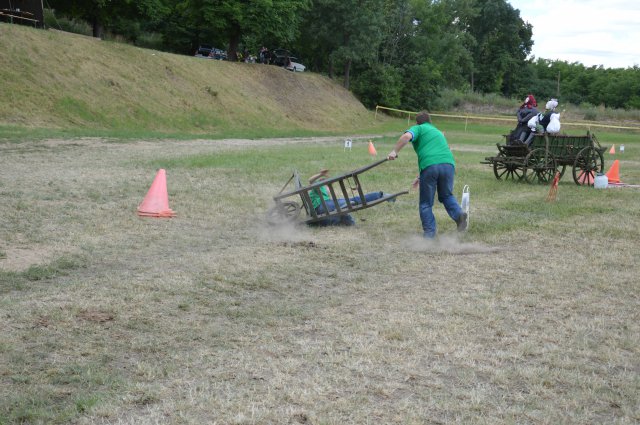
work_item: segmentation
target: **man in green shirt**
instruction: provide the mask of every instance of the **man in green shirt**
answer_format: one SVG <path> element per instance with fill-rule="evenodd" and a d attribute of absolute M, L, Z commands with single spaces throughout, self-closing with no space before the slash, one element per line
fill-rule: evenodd
<path fill-rule="evenodd" d="M 425 110 L 416 115 L 416 125 L 407 130 L 398 140 L 394 148 L 388 155 L 388 160 L 395 160 L 400 150 L 409 143 L 411 143 L 417 155 L 420 174 L 414 182 L 414 186 L 419 184 L 420 190 L 419 211 L 425 238 L 432 239 L 436 237 L 436 222 L 432 210 L 436 191 L 439 201 L 443 204 L 448 214 L 456 223 L 458 231 L 465 231 L 467 227 L 467 215 L 461 208 L 452 192 L 454 184 L 455 162 L 443 133 L 431 124 L 430 115 Z"/>

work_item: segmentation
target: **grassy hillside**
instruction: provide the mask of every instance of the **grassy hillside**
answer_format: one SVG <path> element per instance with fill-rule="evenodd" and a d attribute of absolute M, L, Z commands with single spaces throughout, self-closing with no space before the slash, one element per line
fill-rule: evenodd
<path fill-rule="evenodd" d="M 207 60 L 144 49 L 53 30 L 42 30 L 0 23 L 0 126 L 59 129 L 76 129 L 133 132 L 186 133 L 246 136 L 348 131 L 371 124 L 371 115 L 354 96 L 334 81 L 313 73 L 292 73 L 273 66 Z"/>

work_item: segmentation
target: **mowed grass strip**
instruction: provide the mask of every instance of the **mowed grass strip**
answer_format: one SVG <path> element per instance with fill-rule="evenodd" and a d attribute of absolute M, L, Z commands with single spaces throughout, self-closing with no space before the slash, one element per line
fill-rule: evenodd
<path fill-rule="evenodd" d="M 0 404 L 0 423 L 416 423 L 633 423 L 640 420 L 638 400 L 640 357 L 636 250 L 638 242 L 638 188 L 596 189 L 575 186 L 566 175 L 560 184 L 556 203 L 544 202 L 550 187 L 497 181 L 490 167 L 480 163 L 501 139 L 453 124 L 444 127 L 458 163 L 455 192 L 459 197 L 465 183 L 471 186 L 471 228 L 460 236 L 440 204 L 435 208 L 440 234 L 439 243 L 427 244 L 420 237 L 416 192 L 356 214 L 356 228 L 268 227 L 263 215 L 295 167 L 304 178 L 327 166 L 335 175 L 371 163 L 367 150 L 368 137 L 355 139 L 352 151 L 344 151 L 343 138 L 237 141 L 131 141 L 123 143 L 100 139 L 48 140 L 0 144 L 0 199 L 4 209 L 0 229 Z M 407 189 L 417 170 L 415 156 L 408 147 L 396 161 L 383 164 L 362 176 L 365 189 L 391 192 Z M 170 207 L 178 214 L 175 219 L 139 218 L 135 213 L 159 168 L 166 168 Z M 623 181 L 640 182 L 638 143 L 618 134 L 627 146 L 624 155 L 606 156 L 606 167 L 619 158 Z M 379 158 L 391 150 L 395 137 L 374 137 Z"/>

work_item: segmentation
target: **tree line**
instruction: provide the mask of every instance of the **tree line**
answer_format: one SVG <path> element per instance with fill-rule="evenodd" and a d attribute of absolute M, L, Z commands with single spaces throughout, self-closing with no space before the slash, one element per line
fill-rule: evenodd
<path fill-rule="evenodd" d="M 533 27 L 505 0 L 47 0 L 56 17 L 89 22 L 94 37 L 103 37 L 105 33 L 115 35 L 137 45 L 183 54 L 192 54 L 199 44 L 210 44 L 227 50 L 229 60 L 237 60 L 239 52 L 248 51 L 255 55 L 263 45 L 269 48 L 282 47 L 294 51 L 308 69 L 339 80 L 370 108 L 377 104 L 408 110 L 428 109 L 444 89 L 499 94 L 508 97 L 522 98 L 530 92 L 540 99 L 558 97 L 564 103 L 602 105 L 612 108 L 640 109 L 640 68 L 613 69 L 530 57 Z"/>

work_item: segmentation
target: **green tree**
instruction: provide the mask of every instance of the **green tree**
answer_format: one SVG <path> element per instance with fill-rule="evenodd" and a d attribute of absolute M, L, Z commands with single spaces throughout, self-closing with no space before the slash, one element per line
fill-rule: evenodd
<path fill-rule="evenodd" d="M 309 0 L 228 0 L 224 1 L 216 0 L 184 0 L 176 5 L 176 12 L 187 22 L 192 24 L 192 33 L 197 41 L 204 41 L 210 43 L 224 39 L 229 60 L 236 60 L 239 46 L 243 38 L 255 40 L 276 40 L 282 43 L 292 43 L 298 35 L 298 30 L 301 18 L 301 12 L 309 7 Z"/>
<path fill-rule="evenodd" d="M 475 40 L 468 30 L 468 23 L 477 13 L 472 0 L 451 0 L 442 2 L 434 1 L 415 1 L 413 6 L 414 22 L 415 28 L 414 35 L 407 47 L 413 52 L 415 57 L 411 62 L 423 69 L 431 69 L 432 77 L 428 79 L 432 84 L 436 83 L 439 87 L 456 88 L 464 88 L 468 86 L 468 77 L 473 69 L 473 59 L 471 51 L 475 45 Z"/>
<path fill-rule="evenodd" d="M 408 0 L 385 0 L 383 7 L 384 9 L 384 19 L 382 25 L 383 38 L 381 42 L 379 61 L 386 65 L 401 66 L 408 61 L 407 57 L 410 53 L 410 42 L 414 36 L 416 27 L 414 10 Z"/>
<path fill-rule="evenodd" d="M 402 80 L 401 105 L 403 109 L 417 110 L 432 107 L 441 88 L 468 88 L 467 78 L 473 65 L 470 48 L 474 45 L 474 38 L 467 32 L 466 23 L 474 12 L 472 0 L 431 1 L 415 0 L 388 0 L 385 4 L 385 29 L 384 40 L 381 46 L 381 61 L 401 70 Z"/>
<path fill-rule="evenodd" d="M 314 38 L 318 41 L 314 44 L 321 46 L 320 51 L 325 55 L 324 68 L 332 78 L 335 71 L 340 66 L 343 76 L 343 84 L 346 88 L 350 87 L 351 72 L 354 66 L 367 68 L 377 62 L 378 49 L 382 40 L 383 16 L 383 0 L 315 0 L 313 7 L 305 17 L 305 39 Z"/>
<path fill-rule="evenodd" d="M 405 67 L 403 77 L 402 108 L 415 111 L 432 108 L 442 86 L 441 83 L 444 78 L 440 71 L 441 67 L 435 63 L 433 59 L 425 59 L 423 62 Z"/>
<path fill-rule="evenodd" d="M 57 12 L 73 18 L 85 20 L 92 25 L 94 37 L 102 38 L 106 29 L 111 30 L 125 36 L 129 40 L 135 40 L 137 34 L 143 29 L 150 28 L 159 24 L 167 16 L 169 9 L 162 0 L 50 0 L 47 4 Z"/>
<path fill-rule="evenodd" d="M 395 108 L 401 106 L 402 84 L 402 76 L 401 71 L 389 65 L 379 64 L 375 64 L 354 78 L 352 89 L 354 93 L 365 106 L 372 108 L 378 105 L 382 105 Z"/>
<path fill-rule="evenodd" d="M 520 85 L 520 77 L 526 68 L 526 59 L 530 52 L 533 44 L 532 39 L 532 26 L 521 19 L 519 12 L 504 0 L 476 0 L 477 13 L 469 19 L 468 30 L 475 40 L 475 45 L 472 50 L 474 67 L 472 78 L 472 89 L 486 93 L 500 93 L 509 96 L 515 93 Z"/>
<path fill-rule="evenodd" d="M 103 36 L 104 23 L 107 18 L 108 7 L 113 5 L 111 0 L 50 0 L 49 5 L 58 13 L 65 14 L 71 17 L 86 20 L 92 25 L 93 31 L 93 36 L 99 38 Z"/>
<path fill-rule="evenodd" d="M 640 95 L 640 68 L 636 67 L 624 69 L 606 69 L 601 66 L 586 67 L 578 62 L 555 61 L 543 59 L 538 59 L 529 66 L 533 70 L 535 77 L 531 81 L 532 90 L 540 98 L 558 97 L 560 101 L 564 103 L 602 105 L 613 108 L 634 109 Z"/>

